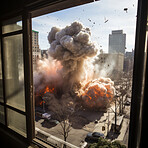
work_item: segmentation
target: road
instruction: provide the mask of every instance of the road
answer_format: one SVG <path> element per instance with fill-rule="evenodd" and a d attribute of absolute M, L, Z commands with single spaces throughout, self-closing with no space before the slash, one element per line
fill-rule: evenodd
<path fill-rule="evenodd" d="M 82 129 L 77 129 L 71 128 L 71 131 L 69 133 L 69 137 L 68 135 L 67 142 L 68 142 L 77 146 L 80 146 L 81 141 L 84 140 L 86 136 L 89 132 L 89 131 Z M 44 128 L 42 125 L 45 121 L 43 119 L 39 119 L 41 120 L 38 120 L 38 122 L 35 122 L 35 126 L 44 131 L 61 139 L 63 139 L 63 137 L 60 133 L 59 135 L 59 131 L 61 131 L 61 125 L 59 124 L 53 127 L 49 128 L 48 128 L 44 126 Z M 48 126 L 47 124 L 49 123 L 46 123 L 47 127 Z"/>
<path fill-rule="evenodd" d="M 80 146 L 81 141 L 84 141 L 86 136 L 89 132 L 100 132 L 105 134 L 106 136 L 108 121 L 108 113 L 96 112 L 88 112 L 84 111 L 86 112 L 80 112 L 75 116 L 71 119 L 72 123 L 72 126 L 68 136 L 67 141 L 68 142 L 74 145 L 79 146 Z M 63 139 L 63 136 L 58 132 L 62 129 L 60 124 L 56 125 L 53 125 L 48 122 L 50 121 L 45 121 L 44 119 L 38 118 L 35 122 L 35 126 L 44 131 L 52 135 L 61 139 Z M 128 130 L 127 128 L 129 120 L 126 118 L 124 121 L 119 135 L 114 135 L 114 133 L 113 132 L 114 139 L 123 141 L 123 143 L 127 145 L 128 143 Z M 112 113 L 109 114 L 110 123 L 110 127 L 109 130 L 111 127 L 111 123 L 112 117 L 115 115 Z M 105 131 L 102 131 L 102 126 L 106 126 Z M 99 122 L 95 124 L 94 121 L 97 119 Z M 42 138 L 41 136 L 40 138 Z M 115 137 L 116 136 L 118 137 Z"/>

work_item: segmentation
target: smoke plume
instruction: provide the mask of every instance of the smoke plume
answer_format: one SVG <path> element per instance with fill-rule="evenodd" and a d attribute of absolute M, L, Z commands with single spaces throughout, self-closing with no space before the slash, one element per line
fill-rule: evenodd
<path fill-rule="evenodd" d="M 35 72 L 34 73 L 34 80 L 35 92 L 39 92 L 44 89 L 45 89 L 46 86 L 56 87 L 56 88 L 61 86 L 63 82 L 62 79 L 62 75 L 61 77 L 60 71 L 62 68 L 62 66 L 59 61 L 56 61 L 50 57 L 48 59 L 38 60 L 37 64 L 37 68 Z"/>
<path fill-rule="evenodd" d="M 56 61 L 60 61 L 63 68 L 61 69 L 61 73 L 63 78 L 66 83 L 64 83 L 64 87 L 68 88 L 72 86 L 74 82 L 75 83 L 80 82 L 81 80 L 86 78 L 86 70 L 85 66 L 87 66 L 86 61 L 89 57 L 92 57 L 96 55 L 97 54 L 97 50 L 94 43 L 90 40 L 91 33 L 90 32 L 89 28 L 85 28 L 80 22 L 73 22 L 70 26 L 66 26 L 66 27 L 62 29 L 54 27 L 53 27 L 49 33 L 48 38 L 49 44 L 50 42 L 49 54 L 52 58 L 58 60 Z"/>

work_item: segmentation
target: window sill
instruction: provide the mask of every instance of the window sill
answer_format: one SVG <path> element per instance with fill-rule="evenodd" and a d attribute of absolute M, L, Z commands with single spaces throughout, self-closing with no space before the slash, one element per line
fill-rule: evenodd
<path fill-rule="evenodd" d="M 54 148 L 54 147 L 48 144 L 47 144 L 41 140 L 36 138 L 33 139 L 33 144 L 37 145 L 39 148 L 48 148 L 46 147 L 50 148 Z"/>

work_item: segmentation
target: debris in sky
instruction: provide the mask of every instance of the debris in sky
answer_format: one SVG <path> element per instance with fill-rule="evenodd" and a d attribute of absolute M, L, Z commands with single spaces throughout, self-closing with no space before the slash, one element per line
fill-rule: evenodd
<path fill-rule="evenodd" d="M 91 23 L 91 19 L 87 19 L 90 21 Z"/>
<path fill-rule="evenodd" d="M 127 14 L 128 11 L 128 8 L 124 8 L 124 10 Z"/>
<path fill-rule="evenodd" d="M 104 19 L 104 23 L 107 23 L 108 22 L 108 18 L 107 20 L 105 16 Z"/>

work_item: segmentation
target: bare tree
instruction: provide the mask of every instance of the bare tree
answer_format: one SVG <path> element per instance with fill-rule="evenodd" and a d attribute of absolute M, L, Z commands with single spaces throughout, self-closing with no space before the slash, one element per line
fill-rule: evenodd
<path fill-rule="evenodd" d="M 130 73 L 123 73 L 121 78 L 116 81 L 115 82 L 115 94 L 114 98 L 115 110 L 112 109 L 112 111 L 115 115 L 115 131 L 116 133 L 116 128 L 117 118 L 118 114 L 121 115 L 124 113 L 124 107 L 125 107 L 124 105 L 127 100 L 127 98 L 131 96 L 132 86 L 132 71 L 128 72 Z M 118 113 L 118 109 L 119 107 L 119 111 Z"/>
<path fill-rule="evenodd" d="M 70 117 L 73 113 L 72 106 L 75 104 L 70 101 L 71 102 L 67 103 L 63 101 L 56 101 L 54 102 L 50 105 L 49 109 L 54 112 L 56 118 L 59 122 L 61 129 L 57 131 L 58 133 L 59 134 L 63 136 L 63 140 L 66 141 L 67 141 L 67 139 L 72 128 L 72 125 L 70 121 Z M 66 147 L 65 145 L 64 147 Z"/>

